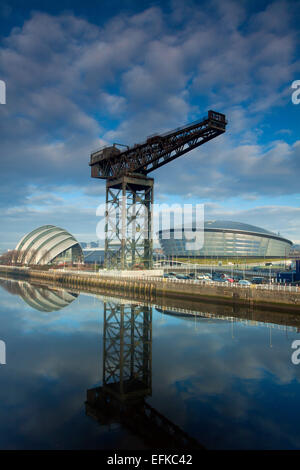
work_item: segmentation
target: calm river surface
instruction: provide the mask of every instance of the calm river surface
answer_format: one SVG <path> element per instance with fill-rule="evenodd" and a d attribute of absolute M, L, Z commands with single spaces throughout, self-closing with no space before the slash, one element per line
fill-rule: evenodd
<path fill-rule="evenodd" d="M 119 396 L 123 409 L 134 398 L 139 404 L 134 408 L 142 411 L 144 402 L 208 449 L 300 449 L 300 443 L 300 366 L 292 363 L 292 342 L 300 339 L 296 326 L 256 323 L 227 318 L 181 317 L 175 311 L 136 305 L 135 301 L 111 299 L 84 293 L 76 294 L 56 289 L 37 288 L 28 284 L 2 280 L 0 284 L 0 339 L 6 344 L 6 364 L 0 365 L 0 449 L 143 449 L 148 447 L 139 430 L 128 426 L 118 410 Z M 109 405 L 105 399 L 93 403 L 94 392 L 103 390 L 104 381 L 107 385 L 106 398 L 110 390 L 114 390 L 114 405 Z M 87 390 L 90 390 L 91 404 L 86 404 Z M 123 389 L 118 385 L 124 380 Z"/>

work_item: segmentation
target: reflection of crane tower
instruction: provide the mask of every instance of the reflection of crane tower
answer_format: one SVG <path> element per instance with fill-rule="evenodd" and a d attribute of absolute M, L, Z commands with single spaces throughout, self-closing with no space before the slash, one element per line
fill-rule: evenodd
<path fill-rule="evenodd" d="M 136 262 L 142 261 L 147 268 L 152 267 L 152 223 L 153 179 L 147 177 L 147 174 L 225 132 L 227 123 L 225 115 L 210 110 L 206 117 L 198 121 L 164 134 L 149 137 L 145 143 L 136 145 L 123 151 L 114 146 L 103 148 L 91 154 L 90 163 L 92 177 L 106 179 L 105 259 L 106 267 L 131 268 Z"/>
<path fill-rule="evenodd" d="M 102 386 L 87 390 L 86 413 L 102 424 L 120 423 L 142 438 L 148 447 L 159 448 L 202 448 L 199 443 L 148 404 L 144 399 L 152 393 L 152 307 L 126 303 L 122 304 L 118 301 L 104 303 L 103 361 L 103 382 Z"/>
<path fill-rule="evenodd" d="M 152 311 L 151 307 L 145 307 L 132 304 L 124 304 L 104 303 L 104 319 L 103 374 L 103 390 L 122 400 L 135 398 L 141 396 L 151 395 L 151 379 L 152 373 L 151 369 L 152 325 Z"/>

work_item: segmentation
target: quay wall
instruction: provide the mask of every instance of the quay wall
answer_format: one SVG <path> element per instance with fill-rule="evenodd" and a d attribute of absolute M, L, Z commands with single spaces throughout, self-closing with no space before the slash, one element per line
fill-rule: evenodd
<path fill-rule="evenodd" d="M 177 280 L 153 277 L 149 278 L 142 278 L 134 277 L 126 278 L 122 276 L 100 276 L 96 273 L 58 270 L 43 270 L 4 266 L 0 266 L 0 274 L 30 281 L 45 281 L 67 287 L 75 287 L 83 290 L 93 288 L 99 288 L 114 293 L 133 295 L 152 301 L 164 300 L 166 298 L 177 300 L 201 301 L 224 304 L 236 304 L 247 307 L 258 307 L 262 309 L 274 309 L 278 311 L 300 311 L 300 289 L 296 287 L 284 289 L 280 286 L 268 286 L 268 288 L 261 286 L 245 286 L 232 285 L 228 286 L 197 283 L 186 280 Z"/>

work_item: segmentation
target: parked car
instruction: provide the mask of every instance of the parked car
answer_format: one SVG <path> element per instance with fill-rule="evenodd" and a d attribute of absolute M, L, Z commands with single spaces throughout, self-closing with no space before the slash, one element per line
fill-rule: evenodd
<path fill-rule="evenodd" d="M 190 273 L 187 275 L 189 279 L 193 279 L 197 278 L 196 274 L 193 272 L 191 273 Z"/>
<path fill-rule="evenodd" d="M 264 278 L 262 277 L 255 277 L 252 279 L 252 283 L 255 284 L 263 284 L 264 282 Z"/>
<path fill-rule="evenodd" d="M 240 285 L 249 286 L 251 285 L 251 282 L 247 280 L 242 279 L 238 281 L 239 286 Z"/>
<path fill-rule="evenodd" d="M 190 279 L 187 275 L 181 274 L 177 274 L 176 277 L 177 279 L 181 279 L 185 280 Z"/>

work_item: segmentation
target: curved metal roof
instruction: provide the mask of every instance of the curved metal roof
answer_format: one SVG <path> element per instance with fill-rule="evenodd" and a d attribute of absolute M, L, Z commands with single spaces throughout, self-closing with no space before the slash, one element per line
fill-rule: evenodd
<path fill-rule="evenodd" d="M 255 234 L 259 234 L 263 236 L 267 236 L 278 239 L 288 242 L 292 245 L 291 241 L 285 238 L 280 235 L 260 227 L 244 223 L 225 220 L 215 220 L 211 221 L 206 221 L 204 224 L 204 230 L 221 230 L 241 232 L 251 233 Z"/>
<path fill-rule="evenodd" d="M 44 312 L 49 312 L 58 311 L 66 307 L 78 297 L 78 294 L 52 287 L 51 289 L 43 286 L 33 285 L 25 281 L 18 281 L 7 279 L 0 279 L 0 285 L 12 294 L 19 295 L 30 306 L 36 310 Z"/>
<path fill-rule="evenodd" d="M 274 238 L 284 240 L 292 244 L 292 242 L 285 238 L 280 235 L 262 228 L 248 224 L 240 222 L 236 222 L 227 220 L 209 220 L 204 222 L 204 230 L 228 231 L 251 233 L 264 236 L 268 236 Z M 179 227 L 176 227 L 175 230 L 183 230 Z M 159 231 L 160 234 L 163 231 Z"/>
<path fill-rule="evenodd" d="M 278 235 L 275 233 L 259 227 L 244 223 L 225 220 L 212 220 L 210 221 L 206 221 L 204 224 L 204 228 L 207 229 L 217 229 L 224 230 L 222 229 L 250 232 L 259 233 L 276 236 Z"/>
<path fill-rule="evenodd" d="M 78 241 L 68 232 L 62 228 L 51 225 L 46 225 L 41 227 L 40 227 L 25 235 L 20 241 L 16 247 L 16 250 L 20 252 L 19 261 L 25 264 L 35 263 L 36 264 L 47 264 L 66 250 L 76 245 L 79 245 Z"/>
<path fill-rule="evenodd" d="M 43 287 L 33 286 L 28 283 L 22 283 L 20 286 L 20 295 L 26 303 L 36 310 L 47 312 L 58 311 L 64 308 L 76 299 L 79 295 L 60 289 L 51 289 Z"/>

